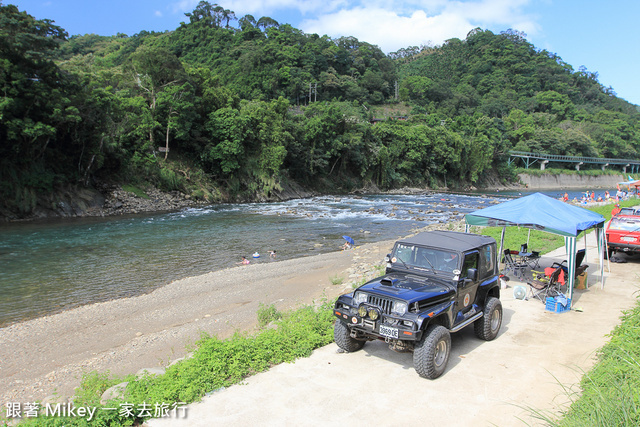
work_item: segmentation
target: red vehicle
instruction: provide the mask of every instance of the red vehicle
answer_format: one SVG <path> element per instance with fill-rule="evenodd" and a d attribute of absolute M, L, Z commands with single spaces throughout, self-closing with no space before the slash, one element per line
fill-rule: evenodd
<path fill-rule="evenodd" d="M 624 208 L 620 213 L 613 217 L 607 226 L 606 234 L 609 258 L 614 252 L 619 251 L 629 253 L 640 253 L 640 207 Z"/>

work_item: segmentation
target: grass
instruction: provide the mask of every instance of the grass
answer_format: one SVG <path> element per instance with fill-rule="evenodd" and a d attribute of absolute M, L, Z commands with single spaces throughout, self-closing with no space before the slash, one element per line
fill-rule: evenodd
<path fill-rule="evenodd" d="M 126 184 L 128 185 L 123 185 L 122 188 L 123 190 L 134 194 L 138 197 L 146 199 L 147 199 L 151 198 L 140 188 L 130 184 Z"/>
<path fill-rule="evenodd" d="M 239 383 L 249 376 L 266 370 L 277 364 L 309 356 L 313 350 L 333 342 L 333 302 L 324 301 L 319 307 L 307 306 L 285 313 L 278 312 L 273 305 L 261 305 L 258 313 L 259 323 L 271 326 L 253 334 L 237 333 L 228 339 L 222 340 L 203 333 L 191 357 L 168 367 L 163 375 L 128 376 L 124 378 L 113 377 L 106 373 L 89 372 L 85 374 L 74 398 L 74 407 L 85 406 L 97 408 L 95 418 L 90 422 L 80 417 L 60 417 L 44 416 L 40 412 L 38 417 L 26 419 L 22 425 L 31 426 L 123 426 L 140 425 L 154 414 L 159 405 L 165 405 L 164 409 L 178 408 L 177 414 L 183 413 L 178 409 L 189 403 L 200 400 L 205 394 Z M 110 401 L 107 406 L 99 404 L 105 389 L 124 381 L 128 381 L 124 398 Z M 122 411 L 125 404 L 134 409 L 133 413 L 127 414 Z"/>
<path fill-rule="evenodd" d="M 258 318 L 258 324 L 260 327 L 264 327 L 271 323 L 281 319 L 283 314 L 277 310 L 273 304 L 266 306 L 260 302 L 259 307 L 257 314 Z"/>
<path fill-rule="evenodd" d="M 330 283 L 333 285 L 340 285 L 344 282 L 344 278 L 342 276 L 338 275 L 334 275 L 329 277 Z"/>

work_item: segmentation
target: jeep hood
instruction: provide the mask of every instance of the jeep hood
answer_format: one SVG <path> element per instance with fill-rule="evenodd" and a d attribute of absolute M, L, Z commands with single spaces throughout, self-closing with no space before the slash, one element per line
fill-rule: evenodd
<path fill-rule="evenodd" d="M 420 276 L 408 273 L 391 273 L 368 282 L 356 290 L 387 296 L 392 298 L 405 300 L 410 302 L 434 298 L 437 299 L 446 298 L 455 295 L 455 288 L 447 276 L 442 279 L 438 279 L 432 276 L 428 277 Z"/>

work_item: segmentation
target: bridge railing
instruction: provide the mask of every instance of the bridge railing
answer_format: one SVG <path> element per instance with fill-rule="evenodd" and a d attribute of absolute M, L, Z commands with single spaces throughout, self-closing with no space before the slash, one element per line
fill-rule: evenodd
<path fill-rule="evenodd" d="M 535 153 L 516 151 L 510 151 L 509 153 L 510 157 L 528 158 L 529 159 L 546 160 L 559 162 L 584 163 L 588 163 L 607 164 L 611 165 L 615 164 L 620 165 L 640 165 L 640 160 L 627 159 L 605 158 L 583 157 L 558 155 L 539 153 Z"/>

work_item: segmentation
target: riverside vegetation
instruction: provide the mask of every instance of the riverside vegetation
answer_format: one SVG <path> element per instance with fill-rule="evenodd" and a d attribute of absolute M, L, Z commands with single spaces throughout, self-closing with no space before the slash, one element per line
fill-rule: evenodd
<path fill-rule="evenodd" d="M 124 426 L 138 424 L 150 416 L 123 416 L 119 412 L 99 409 L 126 403 L 134 407 L 149 402 L 165 402 L 171 407 L 175 402 L 188 403 L 199 400 L 206 394 L 240 382 L 249 375 L 264 371 L 277 364 L 309 356 L 313 350 L 333 342 L 333 301 L 322 301 L 315 306 L 304 306 L 296 310 L 282 313 L 273 306 L 260 304 L 257 316 L 260 329 L 256 334 L 237 333 L 229 339 L 221 340 L 204 334 L 196 344 L 191 357 L 169 366 L 163 375 L 148 374 L 115 379 L 107 373 L 90 372 L 85 375 L 73 401 L 76 406 L 96 407 L 96 417 L 90 422 L 78 417 L 39 417 L 26 420 L 26 426 L 104 426 Z M 578 391 L 567 387 L 566 392 L 572 404 L 559 420 L 544 410 L 528 407 L 533 416 L 555 426 L 612 425 L 637 425 L 639 421 L 636 391 L 640 386 L 640 328 L 640 300 L 634 309 L 624 313 L 620 324 L 611 333 L 611 340 L 598 353 L 599 360 L 590 371 L 584 374 Z M 563 238 L 534 230 L 531 233 L 531 241 L 545 253 L 563 245 Z M 99 402 L 106 389 L 127 380 L 126 397 L 114 399 L 105 406 Z M 515 247 L 527 239 L 528 229 L 511 228 L 505 237 L 505 247 Z M 610 219 L 612 205 L 604 205 L 591 209 Z M 499 238 L 500 227 L 488 227 L 477 231 Z M 621 206 L 634 206 L 635 200 L 621 202 Z M 380 266 L 371 266 L 371 270 L 380 273 Z"/>
<path fill-rule="evenodd" d="M 510 149 L 592 157 L 636 158 L 640 144 L 639 109 L 599 83 L 597 74 L 582 67 L 576 70 L 555 53 L 533 47 L 522 33 L 512 29 L 497 34 L 478 28 L 469 32 L 464 40 L 453 38 L 438 46 L 411 46 L 386 55 L 378 47 L 356 38 L 309 34 L 267 17 L 239 16 L 219 5 L 201 1 L 176 30 L 111 36 L 71 35 L 49 20 L 38 20 L 13 5 L 0 5 L 0 141 L 0 215 L 14 218 L 30 216 L 38 204 L 56 205 L 50 194 L 109 183 L 154 186 L 206 202 L 271 200 L 291 184 L 332 194 L 365 188 L 390 189 L 407 186 L 464 188 L 481 185 L 497 177 L 506 184 L 518 181 L 506 158 Z"/>

